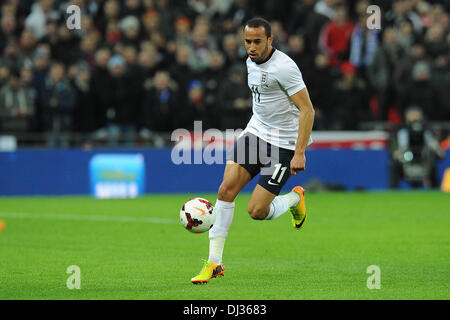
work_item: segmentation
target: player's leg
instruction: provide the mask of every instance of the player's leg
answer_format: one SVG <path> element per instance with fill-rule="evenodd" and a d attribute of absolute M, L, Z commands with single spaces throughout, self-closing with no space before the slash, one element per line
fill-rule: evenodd
<path fill-rule="evenodd" d="M 273 193 L 267 190 L 258 184 L 255 188 L 253 192 L 250 200 L 248 206 L 248 211 L 251 217 L 256 220 L 272 220 L 280 216 L 286 212 L 292 207 L 296 207 L 300 203 L 301 196 L 296 192 L 294 190 L 286 194 L 277 196 Z"/>
<path fill-rule="evenodd" d="M 290 161 L 293 155 L 293 151 L 284 149 L 275 149 L 276 153 L 271 155 L 271 161 L 261 171 L 261 177 L 250 199 L 248 207 L 248 211 L 253 219 L 262 219 L 271 220 L 280 216 L 290 210 L 294 227 L 300 229 L 306 220 L 306 212 L 304 192 L 303 188 L 299 186 L 295 187 L 291 192 L 280 196 L 279 194 L 282 188 L 290 176 Z"/>
<path fill-rule="evenodd" d="M 272 220 L 280 216 L 288 211 L 292 208 L 297 206 L 301 201 L 301 197 L 297 192 L 293 190 L 287 194 L 281 195 L 277 195 L 269 191 L 258 184 L 255 188 L 253 192 L 250 200 L 248 206 L 248 212 L 253 219 L 258 220 Z M 301 188 L 300 186 L 295 188 Z"/>
<path fill-rule="evenodd" d="M 272 218 L 274 214 L 280 213 L 280 215 L 290 209 L 284 201 L 280 201 L 277 197 L 290 175 L 289 165 L 293 154 L 293 151 L 276 147 L 260 139 L 259 148 L 260 153 L 259 155 L 261 160 L 264 165 L 261 169 L 259 181 L 252 194 L 248 206 L 248 212 L 253 219 L 262 220 Z"/>
<path fill-rule="evenodd" d="M 258 183 L 252 193 L 251 197 L 248 204 L 248 212 L 253 219 L 258 220 L 264 220 L 268 215 L 270 211 L 270 206 L 276 195 L 263 187 Z"/>
<path fill-rule="evenodd" d="M 222 264 L 222 256 L 226 238 L 233 219 L 235 205 L 234 200 L 243 187 L 259 172 L 259 165 L 247 163 L 245 159 L 251 159 L 250 153 L 258 150 L 253 150 L 255 145 L 252 141 L 253 137 L 246 135 L 239 138 L 233 149 L 227 156 L 227 162 L 223 179 L 218 191 L 218 196 L 215 207 L 216 220 L 209 233 L 210 243 L 209 257 L 200 273 L 195 277 L 191 279 L 191 283 L 206 283 L 213 277 L 224 274 L 225 270 Z M 244 157 L 239 157 L 239 152 L 245 152 Z M 240 158 L 244 159 L 242 163 Z"/>
<path fill-rule="evenodd" d="M 215 222 L 209 233 L 210 243 L 210 248 L 209 261 L 219 264 L 222 262 L 222 257 L 224 245 L 234 215 L 235 199 L 238 194 L 242 189 L 252 178 L 249 172 L 242 166 L 232 161 L 228 161 L 225 170 L 223 180 L 218 191 L 218 197 L 215 206 L 216 221 Z"/>
<path fill-rule="evenodd" d="M 227 162 L 223 179 L 218 191 L 218 197 L 215 205 L 216 221 L 209 233 L 210 243 L 210 251 L 209 260 L 217 264 L 221 263 L 225 239 L 227 236 L 233 218 L 235 205 L 234 200 L 243 187 L 259 172 L 259 165 L 257 160 L 258 146 L 258 138 L 248 133 L 245 133 L 239 137 L 234 146 L 227 154 Z"/>
<path fill-rule="evenodd" d="M 231 160 L 228 160 L 225 169 L 223 179 L 218 191 L 218 200 L 228 202 L 233 202 L 236 197 L 243 187 L 245 187 L 252 178 L 252 177 L 248 170 L 239 164 Z"/>
<path fill-rule="evenodd" d="M 238 194 L 242 189 L 252 178 L 249 172 L 242 166 L 230 160 L 226 164 L 223 180 L 218 191 L 218 197 L 214 207 L 216 220 L 209 232 L 210 243 L 209 248 L 209 257 L 198 275 L 191 279 L 191 282 L 195 284 L 206 283 L 212 278 L 223 275 L 225 271 L 222 261 L 223 252 L 226 238 L 234 216 L 234 200 Z"/>

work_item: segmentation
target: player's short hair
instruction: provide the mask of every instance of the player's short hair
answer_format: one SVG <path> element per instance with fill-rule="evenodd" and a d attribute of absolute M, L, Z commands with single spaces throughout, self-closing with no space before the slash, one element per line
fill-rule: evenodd
<path fill-rule="evenodd" d="M 260 17 L 256 17 L 247 21 L 245 25 L 244 24 L 244 28 L 247 26 L 253 28 L 257 28 L 261 26 L 263 26 L 264 27 L 267 38 L 271 37 L 272 34 L 271 27 L 270 23 L 265 19 Z"/>

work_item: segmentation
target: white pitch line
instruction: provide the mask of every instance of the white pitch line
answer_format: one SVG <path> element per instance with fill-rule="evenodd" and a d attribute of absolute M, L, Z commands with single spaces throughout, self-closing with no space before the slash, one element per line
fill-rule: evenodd
<path fill-rule="evenodd" d="M 73 220 L 84 221 L 107 222 L 120 222 L 143 223 L 168 224 L 174 224 L 177 222 L 175 220 L 164 218 L 141 217 L 123 216 L 105 216 L 85 215 L 63 214 L 56 214 L 52 213 L 42 214 L 38 213 L 6 212 L 0 212 L 0 218 L 31 219 L 37 219 L 60 220 Z"/>

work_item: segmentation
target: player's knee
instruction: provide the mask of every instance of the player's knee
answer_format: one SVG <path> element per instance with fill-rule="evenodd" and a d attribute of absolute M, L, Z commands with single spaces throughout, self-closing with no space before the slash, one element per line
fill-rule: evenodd
<path fill-rule="evenodd" d="M 263 220 L 266 218 L 267 214 L 265 208 L 260 207 L 249 204 L 248 208 L 248 212 L 252 219 L 257 220 Z"/>
<path fill-rule="evenodd" d="M 232 202 L 233 202 L 236 196 L 236 194 L 235 190 L 228 185 L 223 183 L 222 183 L 219 188 L 218 193 L 218 199 L 223 201 Z"/>

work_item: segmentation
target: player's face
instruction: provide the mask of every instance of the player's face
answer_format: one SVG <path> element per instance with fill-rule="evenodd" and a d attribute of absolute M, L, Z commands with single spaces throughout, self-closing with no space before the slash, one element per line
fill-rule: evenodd
<path fill-rule="evenodd" d="M 259 28 L 254 28 L 246 26 L 244 30 L 244 42 L 246 50 L 251 60 L 255 62 L 259 62 L 264 60 L 268 57 L 270 53 L 272 48 L 271 44 L 272 44 L 273 37 L 267 37 L 263 26 L 257 27 Z"/>

